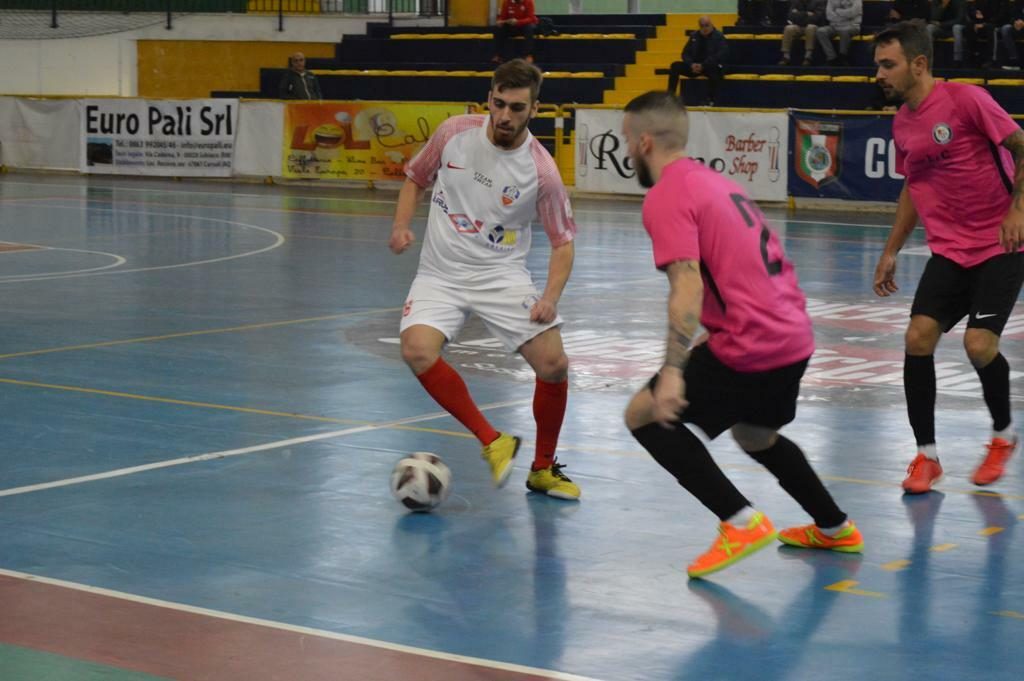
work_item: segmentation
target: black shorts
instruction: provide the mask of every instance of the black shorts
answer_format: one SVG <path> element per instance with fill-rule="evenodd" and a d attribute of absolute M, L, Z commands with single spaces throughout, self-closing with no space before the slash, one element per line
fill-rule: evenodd
<path fill-rule="evenodd" d="M 911 310 L 911 315 L 924 315 L 936 320 L 944 331 L 948 331 L 969 314 L 968 328 L 986 329 L 1000 335 L 1013 309 L 1024 281 L 1024 253 L 1017 252 L 995 256 L 973 267 L 966 268 L 942 256 L 934 255 L 930 258 L 920 279 Z"/>
<path fill-rule="evenodd" d="M 711 440 L 736 424 L 742 423 L 760 426 L 777 430 L 795 418 L 800 382 L 808 364 L 807 359 L 773 370 L 758 372 L 740 372 L 726 366 L 717 359 L 705 343 L 694 349 L 684 371 L 686 398 L 689 403 L 679 422 L 696 424 Z M 658 378 L 656 373 L 647 386 L 653 390 Z"/>

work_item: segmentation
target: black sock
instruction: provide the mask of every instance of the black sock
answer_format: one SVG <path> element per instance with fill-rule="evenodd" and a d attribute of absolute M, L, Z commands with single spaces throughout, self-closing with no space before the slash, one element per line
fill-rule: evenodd
<path fill-rule="evenodd" d="M 776 477 L 783 489 L 789 493 L 814 520 L 818 527 L 832 528 L 841 524 L 848 518 L 838 507 L 800 449 L 795 443 L 780 435 L 774 445 L 764 450 L 747 453 Z"/>
<path fill-rule="evenodd" d="M 718 467 L 701 441 L 683 425 L 669 431 L 655 422 L 632 431 L 633 435 L 661 466 L 674 476 L 678 482 L 723 521 L 734 515 L 750 504 Z"/>
<path fill-rule="evenodd" d="M 936 379 L 933 355 L 917 356 L 906 354 L 905 358 L 904 371 L 904 386 L 909 420 L 918 445 L 935 444 L 935 425 Z"/>
<path fill-rule="evenodd" d="M 1007 428 L 1011 422 L 1010 389 L 1009 376 L 1010 368 L 1005 358 L 1000 352 L 989 364 L 976 370 L 982 384 L 984 399 L 992 417 L 994 431 L 1001 431 Z"/>

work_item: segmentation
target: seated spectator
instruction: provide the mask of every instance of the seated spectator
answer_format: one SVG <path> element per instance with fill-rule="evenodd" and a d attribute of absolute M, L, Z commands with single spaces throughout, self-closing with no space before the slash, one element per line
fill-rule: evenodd
<path fill-rule="evenodd" d="M 707 16 L 700 16 L 698 23 L 700 28 L 692 33 L 681 54 L 682 61 L 672 62 L 668 83 L 668 91 L 676 94 L 681 75 L 691 78 L 706 77 L 709 82 L 709 94 L 704 104 L 710 106 L 714 104 L 720 84 L 724 77 L 724 65 L 728 52 L 728 48 L 725 36 L 715 28 L 711 19 Z"/>
<path fill-rule="evenodd" d="M 826 6 L 826 0 L 790 0 L 787 18 L 787 24 L 784 28 L 782 42 L 782 56 L 779 65 L 789 65 L 791 61 L 791 50 L 794 39 L 798 36 L 804 37 L 804 51 L 803 66 L 809 66 L 812 62 L 816 32 L 818 28 L 824 26 L 826 22 L 825 10 Z"/>
<path fill-rule="evenodd" d="M 1020 70 L 1022 65 L 1016 45 L 1016 41 L 1024 38 L 1024 0 L 1008 0 L 1006 8 L 1006 22 L 999 28 L 1000 39 L 1007 57 L 1001 68 L 1008 70 Z"/>
<path fill-rule="evenodd" d="M 965 55 L 972 65 L 981 64 L 983 68 L 991 68 L 997 60 L 996 52 L 998 44 L 999 27 L 1007 22 L 1008 11 L 1007 0 L 975 0 L 967 5 L 966 13 L 967 17 L 965 33 Z M 982 45 L 986 46 L 983 50 Z"/>
<path fill-rule="evenodd" d="M 863 11 L 862 0 L 827 0 L 826 11 L 827 25 L 817 30 L 816 37 L 823 50 L 828 64 L 832 66 L 849 64 L 849 55 L 853 37 L 859 34 L 862 21 Z M 840 37 L 838 56 L 831 41 L 836 34 Z"/>
<path fill-rule="evenodd" d="M 289 56 L 289 69 L 282 78 L 279 85 L 279 99 L 320 100 L 322 96 L 319 84 L 315 76 L 305 68 L 306 59 L 303 53 L 297 52 Z"/>
<path fill-rule="evenodd" d="M 930 18 L 927 29 L 933 43 L 936 38 L 946 38 L 952 36 L 954 40 L 954 67 L 962 67 L 964 62 L 965 47 L 966 7 L 964 0 L 932 0 Z"/>
<path fill-rule="evenodd" d="M 763 26 L 767 27 L 772 25 L 771 12 L 773 0 L 738 0 L 737 5 L 737 26 Z"/>
<path fill-rule="evenodd" d="M 495 39 L 495 55 L 491 60 L 496 63 L 502 63 L 506 57 L 506 48 L 510 38 L 521 35 L 524 39 L 523 52 L 524 59 L 529 63 L 533 63 L 534 36 L 539 22 L 535 12 L 534 0 L 503 0 L 498 16 L 494 33 Z"/>
<path fill-rule="evenodd" d="M 930 5 L 929 0 L 893 0 L 886 19 L 886 25 L 917 19 L 927 22 L 930 17 Z"/>

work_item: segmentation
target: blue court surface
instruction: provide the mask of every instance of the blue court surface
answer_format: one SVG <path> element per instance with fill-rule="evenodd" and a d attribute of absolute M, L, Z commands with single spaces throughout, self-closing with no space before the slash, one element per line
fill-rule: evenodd
<path fill-rule="evenodd" d="M 915 448 L 902 393 L 902 331 L 927 252 L 920 229 L 899 259 L 897 296 L 880 300 L 870 291 L 874 267 L 888 232 L 890 213 L 767 210 L 798 269 L 819 345 L 803 385 L 797 420 L 786 429 L 866 536 L 862 557 L 772 547 L 706 580 L 688 581 L 684 566 L 711 544 L 717 522 L 635 443 L 621 421 L 626 401 L 661 364 L 668 283 L 654 268 L 637 201 L 576 199 L 576 267 L 560 306 L 571 367 L 570 401 L 557 455 L 584 493 L 579 504 L 530 494 L 523 485 L 533 451 L 532 372 L 472 321 L 446 354 L 496 427 L 526 439 L 509 486 L 494 491 L 477 443 L 423 391 L 399 357 L 398 322 L 420 249 L 395 257 L 388 249 L 394 192 L 17 174 L 0 177 L 0 444 L 0 613 L 19 613 L 0 626 L 0 680 L 97 678 L 262 679 L 599 679 L 605 681 L 1018 679 L 1024 624 L 1024 476 L 1019 455 L 1004 478 L 984 491 L 969 482 L 991 428 L 978 381 L 962 350 L 963 328 L 946 335 L 937 353 L 939 451 L 948 476 L 931 495 L 906 497 L 899 486 Z M 453 496 L 433 514 L 410 514 L 389 495 L 388 479 L 395 461 L 412 451 L 437 452 L 454 471 Z M 739 488 L 780 527 L 810 522 L 770 476 L 724 436 L 709 447 Z M 1004 335 L 1015 407 L 1024 399 L 1024 315 L 1014 315 Z M 348 646 L 327 671 L 313 671 L 314 644 Z M 530 267 L 539 279 L 546 274 L 548 243 L 537 224 Z M 267 656 L 263 635 L 299 635 L 304 643 Z M 126 629 L 104 629 L 122 611 Z M 384 672 L 373 660 L 400 657 Z"/>

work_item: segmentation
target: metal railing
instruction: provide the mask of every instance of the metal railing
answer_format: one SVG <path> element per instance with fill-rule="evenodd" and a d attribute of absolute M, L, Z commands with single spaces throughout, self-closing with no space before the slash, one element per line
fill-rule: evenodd
<path fill-rule="evenodd" d="M 396 16 L 403 17 L 430 17 L 447 18 L 448 0 L 320 0 L 321 13 L 337 13 L 378 16 L 387 16 L 392 22 Z"/>

